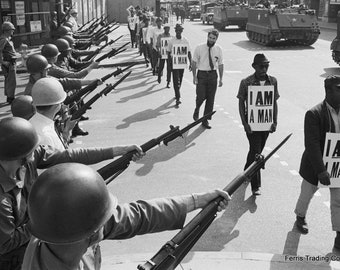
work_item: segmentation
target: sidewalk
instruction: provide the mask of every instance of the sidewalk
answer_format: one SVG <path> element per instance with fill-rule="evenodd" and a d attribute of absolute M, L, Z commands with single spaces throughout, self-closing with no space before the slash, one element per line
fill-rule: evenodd
<path fill-rule="evenodd" d="M 335 30 L 336 32 L 337 28 L 337 23 L 334 23 L 324 22 L 320 20 L 319 22 L 318 20 L 319 27 L 322 29 L 323 28 L 331 30 Z"/>
<path fill-rule="evenodd" d="M 298 256 L 262 253 L 234 252 L 225 252 L 192 252 L 188 254 L 181 264 L 175 269 L 180 270 L 208 270 L 206 269 L 218 270 L 286 270 L 290 269 L 295 270 L 335 270 L 340 269 L 340 261 L 331 261 L 331 255 L 328 257 L 318 257 Z M 136 269 L 139 264 L 143 265 L 147 260 L 151 259 L 154 254 L 130 254 L 125 256 L 112 256 L 112 258 L 103 258 L 102 266 L 101 270 L 127 270 Z M 334 257 L 333 260 L 340 260 L 340 257 Z"/>

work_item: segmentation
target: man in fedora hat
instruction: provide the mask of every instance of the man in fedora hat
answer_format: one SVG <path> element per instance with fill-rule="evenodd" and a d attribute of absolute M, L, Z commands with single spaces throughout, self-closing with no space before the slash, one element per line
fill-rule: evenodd
<path fill-rule="evenodd" d="M 180 98 L 180 89 L 182 82 L 184 71 L 184 66 L 187 67 L 186 63 L 188 58 L 189 62 L 189 71 L 191 71 L 191 63 L 192 59 L 191 54 L 190 43 L 182 34 L 184 27 L 180 24 L 176 24 L 175 31 L 176 35 L 170 40 L 168 50 L 168 56 L 170 60 L 172 66 L 173 78 L 173 85 L 175 93 L 176 105 L 177 109 L 181 103 Z"/>
<path fill-rule="evenodd" d="M 261 153 L 264 147 L 270 131 L 275 133 L 277 124 L 277 117 L 278 111 L 277 100 L 279 96 L 276 78 L 267 74 L 269 66 L 269 61 L 264 54 L 259 53 L 255 55 L 252 66 L 255 70 L 255 73 L 242 80 L 240 84 L 237 96 L 239 100 L 239 113 L 249 144 L 249 151 L 247 156 L 247 160 L 245 165 L 245 169 L 249 167 L 254 162 L 256 155 Z M 273 122 L 271 125 L 269 130 L 265 131 L 253 131 L 248 122 L 248 100 L 249 86 L 268 86 L 270 85 L 274 86 L 273 105 Z M 261 184 L 261 175 L 259 171 L 251 180 L 251 187 L 253 195 L 257 196 L 261 194 L 260 190 Z"/>

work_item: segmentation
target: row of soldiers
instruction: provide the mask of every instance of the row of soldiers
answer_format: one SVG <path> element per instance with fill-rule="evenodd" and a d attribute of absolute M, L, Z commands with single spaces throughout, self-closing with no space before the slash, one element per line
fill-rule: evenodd
<path fill-rule="evenodd" d="M 115 197 L 109 193 L 101 175 L 86 165 L 93 164 L 132 152 L 132 161 L 142 158 L 144 154 L 140 146 L 134 144 L 100 148 L 81 148 L 73 149 L 68 146 L 70 135 L 88 135 L 78 125 L 79 120 L 86 120 L 83 114 L 91 105 L 90 101 L 84 102 L 82 98 L 108 78 L 120 74 L 124 70 L 118 69 L 100 79 L 91 80 L 83 79 L 87 74 L 98 67 L 101 60 L 114 56 L 125 49 L 114 49 L 95 59 L 100 50 L 76 50 L 94 41 L 92 32 L 97 33 L 101 26 L 94 28 L 89 24 L 86 32 L 74 31 L 70 27 L 63 25 L 58 27 L 58 35 L 53 42 L 43 45 L 40 53 L 31 55 L 27 58 L 26 67 L 29 74 L 29 79 L 23 95 L 10 99 L 13 116 L 0 120 L 0 199 L 0 269 L 5 270 L 74 269 L 100 269 L 100 249 L 99 242 L 105 239 L 120 239 L 129 238 L 135 235 L 182 228 L 187 213 L 204 206 L 217 197 L 222 196 L 223 200 L 218 205 L 219 212 L 225 208 L 230 198 L 226 192 L 219 190 L 151 201 L 134 202 L 129 204 L 119 205 Z M 115 84 L 105 87 L 106 94 L 131 73 L 130 71 L 118 80 Z M 4 31 L 8 25 L 12 35 L 15 27 L 9 23 L 2 27 Z M 38 175 L 38 169 L 46 169 L 42 174 Z M 88 59 L 80 62 L 79 58 Z"/>

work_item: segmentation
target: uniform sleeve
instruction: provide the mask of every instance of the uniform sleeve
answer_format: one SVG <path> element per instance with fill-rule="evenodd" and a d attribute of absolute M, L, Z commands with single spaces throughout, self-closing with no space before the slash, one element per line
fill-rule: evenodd
<path fill-rule="evenodd" d="M 36 167 L 40 169 L 45 169 L 49 167 L 60 163 L 71 162 L 76 162 L 81 163 L 87 165 L 94 164 L 106 160 L 114 158 L 112 148 L 84 148 L 68 149 L 63 151 L 59 151 L 50 146 L 46 145 L 40 145 L 35 151 L 35 157 Z"/>
<path fill-rule="evenodd" d="M 48 75 L 59 79 L 62 78 L 84 78 L 88 73 L 87 69 L 86 71 L 85 69 L 78 72 L 74 72 L 58 67 L 59 66 L 54 66 L 54 67 L 49 69 L 48 74 Z"/>
<path fill-rule="evenodd" d="M 58 80 L 62 85 L 65 91 L 68 92 L 74 90 L 82 89 L 80 88 L 82 87 L 80 79 L 68 78 L 62 78 Z"/>
<path fill-rule="evenodd" d="M 4 196 L 0 196 L 0 251 L 0 255 L 5 254 L 13 250 L 18 248 L 23 245 L 29 241 L 31 235 L 28 230 L 26 224 L 17 227 L 15 224 L 14 210 L 13 208 L 12 201 L 9 196 L 2 195 Z"/>
<path fill-rule="evenodd" d="M 104 228 L 104 239 L 126 239 L 142 234 L 159 232 L 167 230 L 173 230 L 182 228 L 185 221 L 187 210 L 187 204 L 179 197 L 173 197 L 175 198 L 161 199 L 157 199 L 146 201 L 139 201 L 128 204 L 118 205 L 117 210 L 112 217 L 106 224 Z"/>

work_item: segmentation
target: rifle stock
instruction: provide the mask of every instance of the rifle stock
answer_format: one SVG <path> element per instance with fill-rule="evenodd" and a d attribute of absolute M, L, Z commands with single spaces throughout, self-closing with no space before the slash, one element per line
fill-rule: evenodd
<path fill-rule="evenodd" d="M 186 127 L 180 130 L 178 126 L 176 127 L 170 125 L 170 130 L 156 138 L 154 138 L 140 146 L 144 153 L 163 142 L 166 146 L 169 141 L 171 141 L 175 139 L 183 134 L 193 127 L 197 125 L 212 116 L 215 112 L 215 111 L 205 115 L 196 121 L 195 121 Z M 115 160 L 103 167 L 96 171 L 104 178 L 106 184 L 109 184 L 113 180 L 128 167 L 133 156 L 138 151 L 134 150 L 125 154 L 119 158 Z"/>
<path fill-rule="evenodd" d="M 217 209 L 219 204 L 223 199 L 221 196 L 212 201 L 199 212 L 186 226 L 169 241 L 149 260 L 142 265 L 138 265 L 137 269 L 142 270 L 171 270 L 176 268 L 177 266 L 207 229 L 216 217 Z M 257 159 L 242 173 L 235 177 L 223 190 L 227 192 L 231 195 L 245 182 L 247 181 L 262 168 L 264 168 L 265 162 L 289 139 L 292 134 L 290 134 L 273 150 L 265 158 L 261 155 L 258 155 Z"/>

